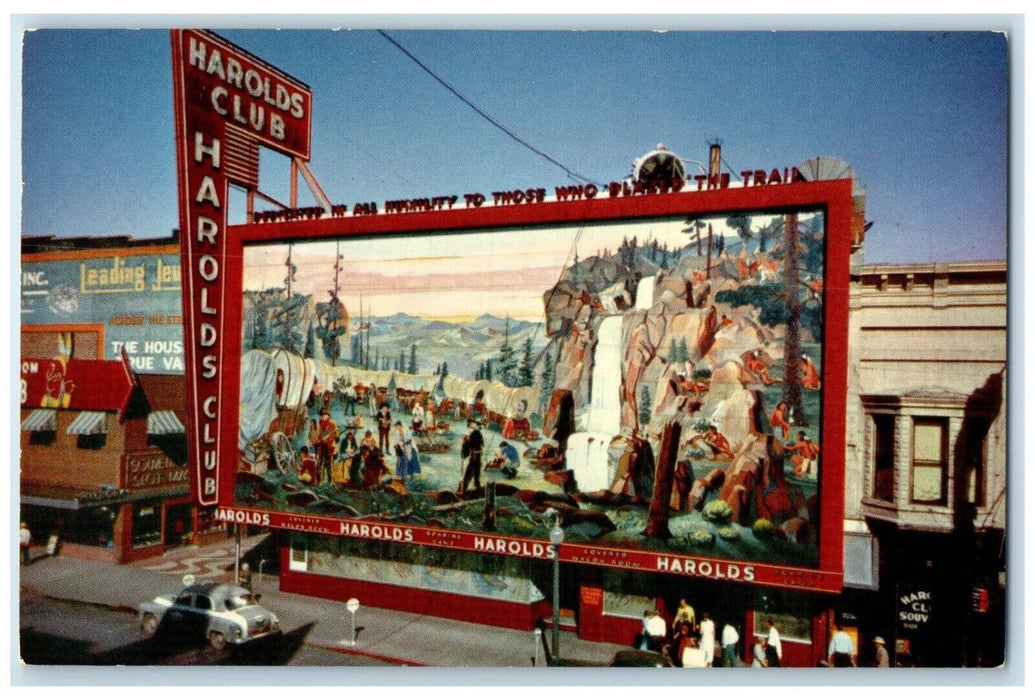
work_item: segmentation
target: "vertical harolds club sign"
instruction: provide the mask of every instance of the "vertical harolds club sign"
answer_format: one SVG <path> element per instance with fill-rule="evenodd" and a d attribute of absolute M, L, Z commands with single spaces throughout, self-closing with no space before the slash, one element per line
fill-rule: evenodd
<path fill-rule="evenodd" d="M 309 159 L 312 97 L 309 87 L 217 36 L 201 30 L 173 30 L 171 34 L 183 284 L 184 332 L 188 391 L 190 452 L 194 466 L 191 484 L 193 497 L 202 505 L 216 505 L 218 492 L 221 422 L 227 413 L 225 404 L 238 399 L 223 394 L 220 360 L 225 328 L 225 276 L 220 264 L 225 254 L 229 182 L 255 187 L 258 177 L 258 149 L 260 144 L 290 156 Z"/>

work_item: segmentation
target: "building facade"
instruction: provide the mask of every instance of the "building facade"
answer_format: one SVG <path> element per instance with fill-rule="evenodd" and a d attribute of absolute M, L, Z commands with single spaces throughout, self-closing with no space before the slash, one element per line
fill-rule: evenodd
<path fill-rule="evenodd" d="M 22 390 L 20 430 L 21 463 L 20 492 L 21 516 L 40 543 L 56 533 L 63 554 L 120 562 L 155 556 L 168 548 L 225 535 L 226 527 L 212 518 L 213 510 L 197 508 L 191 500 L 185 435 L 186 407 L 183 373 L 178 250 L 175 242 L 133 241 L 125 237 L 94 239 L 56 239 L 47 237 L 23 239 L 20 346 Z"/>
<path fill-rule="evenodd" d="M 560 578 L 560 623 L 588 639 L 631 644 L 641 629 L 644 609 L 657 608 L 670 619 L 681 598 L 740 628 L 745 657 L 755 636 L 766 634 L 771 619 L 783 637 L 784 666 L 813 666 L 824 660 L 833 622 L 852 634 L 866 665 L 874 636 L 887 638 L 894 665 L 991 666 L 1002 662 L 1005 637 L 1006 429 L 1007 274 L 1005 262 L 921 265 L 862 265 L 852 270 L 849 317 L 848 427 L 844 532 L 845 587 L 841 596 L 734 582 L 564 563 Z M 130 402 L 84 410 L 22 406 L 22 512 L 38 534 L 60 527 L 66 553 L 127 561 L 226 532 L 211 511 L 192 504 L 187 486 L 183 376 L 136 372 Z M 449 550 L 394 542 L 387 528 L 379 542 L 281 530 L 280 585 L 284 590 L 344 601 L 359 596 L 383 606 L 472 621 L 530 629 L 550 614 L 551 564 L 540 559 Z M 102 361 L 121 372 L 124 360 L 104 359 L 105 333 L 113 318 L 125 324 L 127 314 L 111 312 L 105 320 L 25 323 L 22 334 L 23 358 L 66 357 Z M 135 248 L 111 251 L 81 240 L 71 251 L 26 254 L 22 266 L 75 258 L 85 250 L 127 260 Z M 141 351 L 147 341 L 175 342 L 164 325 L 141 318 L 135 325 Z M 175 248 L 149 250 L 138 263 L 155 272 Z M 47 274 L 23 277 L 23 311 L 26 297 Z"/>
<path fill-rule="evenodd" d="M 1006 512 L 1007 270 L 1004 262 L 862 266 L 853 276 L 849 317 L 849 378 L 846 516 L 846 585 L 859 602 L 858 617 L 881 622 L 880 635 L 897 642 L 889 651 L 899 664 L 929 666 L 995 665 L 1003 661 Z"/>

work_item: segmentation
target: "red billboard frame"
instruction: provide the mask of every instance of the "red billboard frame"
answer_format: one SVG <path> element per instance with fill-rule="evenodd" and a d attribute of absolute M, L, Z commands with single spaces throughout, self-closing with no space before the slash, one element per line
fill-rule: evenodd
<path fill-rule="evenodd" d="M 742 212 L 789 212 L 820 209 L 825 215 L 825 266 L 822 425 L 823 444 L 823 477 L 819 484 L 818 567 L 806 567 L 564 542 L 559 549 L 561 561 L 676 575 L 836 593 L 843 586 L 843 517 L 844 511 L 849 273 L 853 216 L 852 180 L 828 180 L 624 196 L 620 191 L 575 201 L 549 201 L 501 206 L 476 206 L 432 211 L 314 219 L 228 226 L 218 262 L 226 286 L 220 313 L 220 328 L 231 331 L 223 338 L 217 359 L 219 391 L 231 400 L 221 401 L 217 459 L 222 467 L 218 482 L 218 519 L 230 522 L 254 524 L 296 531 L 544 559 L 554 556 L 552 544 L 539 539 L 466 532 L 423 526 L 376 523 L 365 520 L 236 507 L 234 494 L 239 414 L 240 362 L 242 348 L 244 247 L 251 244 L 380 235 L 424 235 L 437 232 L 485 229 L 501 232 L 518 227 L 564 224 L 604 223 L 665 217 L 695 217 Z M 203 411 L 195 393 L 190 395 L 192 415 Z"/>

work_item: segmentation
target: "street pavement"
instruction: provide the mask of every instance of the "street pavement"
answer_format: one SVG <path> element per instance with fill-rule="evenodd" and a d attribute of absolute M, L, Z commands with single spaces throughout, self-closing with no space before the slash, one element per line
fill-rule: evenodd
<path fill-rule="evenodd" d="M 534 632 L 468 623 L 432 616 L 373 607 L 363 600 L 354 620 L 359 631 L 355 644 L 351 645 L 351 620 L 344 603 L 279 591 L 278 577 L 264 570 L 260 576 L 259 567 L 269 568 L 247 554 L 263 543 L 263 536 L 242 539 L 242 558 L 253 562 L 253 592 L 262 594 L 262 604 L 278 615 L 285 632 L 311 625 L 304 644 L 351 654 L 358 654 L 405 666 L 508 668 L 532 668 L 535 655 L 537 667 L 546 664 L 542 651 L 537 654 Z M 198 580 L 232 580 L 235 541 L 227 539 L 202 547 L 180 547 L 161 556 L 122 565 L 63 556 L 47 557 L 42 548 L 33 549 L 33 562 L 20 568 L 20 591 L 59 600 L 70 600 L 135 611 L 141 603 L 161 594 L 179 591 L 184 574 L 193 573 Z M 562 629 L 560 647 L 565 658 L 604 666 L 624 646 L 580 640 L 573 632 Z M 550 674 L 568 669 L 540 669 Z"/>

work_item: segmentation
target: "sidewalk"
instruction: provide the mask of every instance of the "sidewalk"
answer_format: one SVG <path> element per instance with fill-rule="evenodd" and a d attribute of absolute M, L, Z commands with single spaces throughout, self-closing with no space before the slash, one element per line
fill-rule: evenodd
<path fill-rule="evenodd" d="M 350 616 L 343 603 L 278 591 L 278 578 L 265 572 L 261 578 L 254 563 L 253 591 L 262 594 L 262 604 L 277 614 L 285 632 L 311 625 L 305 644 L 352 654 L 360 654 L 407 666 L 466 667 L 531 667 L 536 648 L 534 632 L 481 625 L 363 605 L 356 614 L 356 628 L 361 628 L 354 647 L 345 643 L 351 634 Z M 135 612 L 140 604 L 162 593 L 172 593 L 180 590 L 184 573 L 194 573 L 199 580 L 229 580 L 233 575 L 225 572 L 233 563 L 234 541 L 226 540 L 213 545 L 172 550 L 165 555 L 123 566 L 62 556 L 47 558 L 41 548 L 33 551 L 33 563 L 20 567 L 20 588 L 51 598 L 80 601 Z M 565 658 L 604 665 L 624 646 L 579 640 L 574 633 L 561 630 L 561 649 Z M 242 556 L 263 541 L 263 536 L 242 540 Z M 537 663 L 545 664 L 541 651 Z"/>

